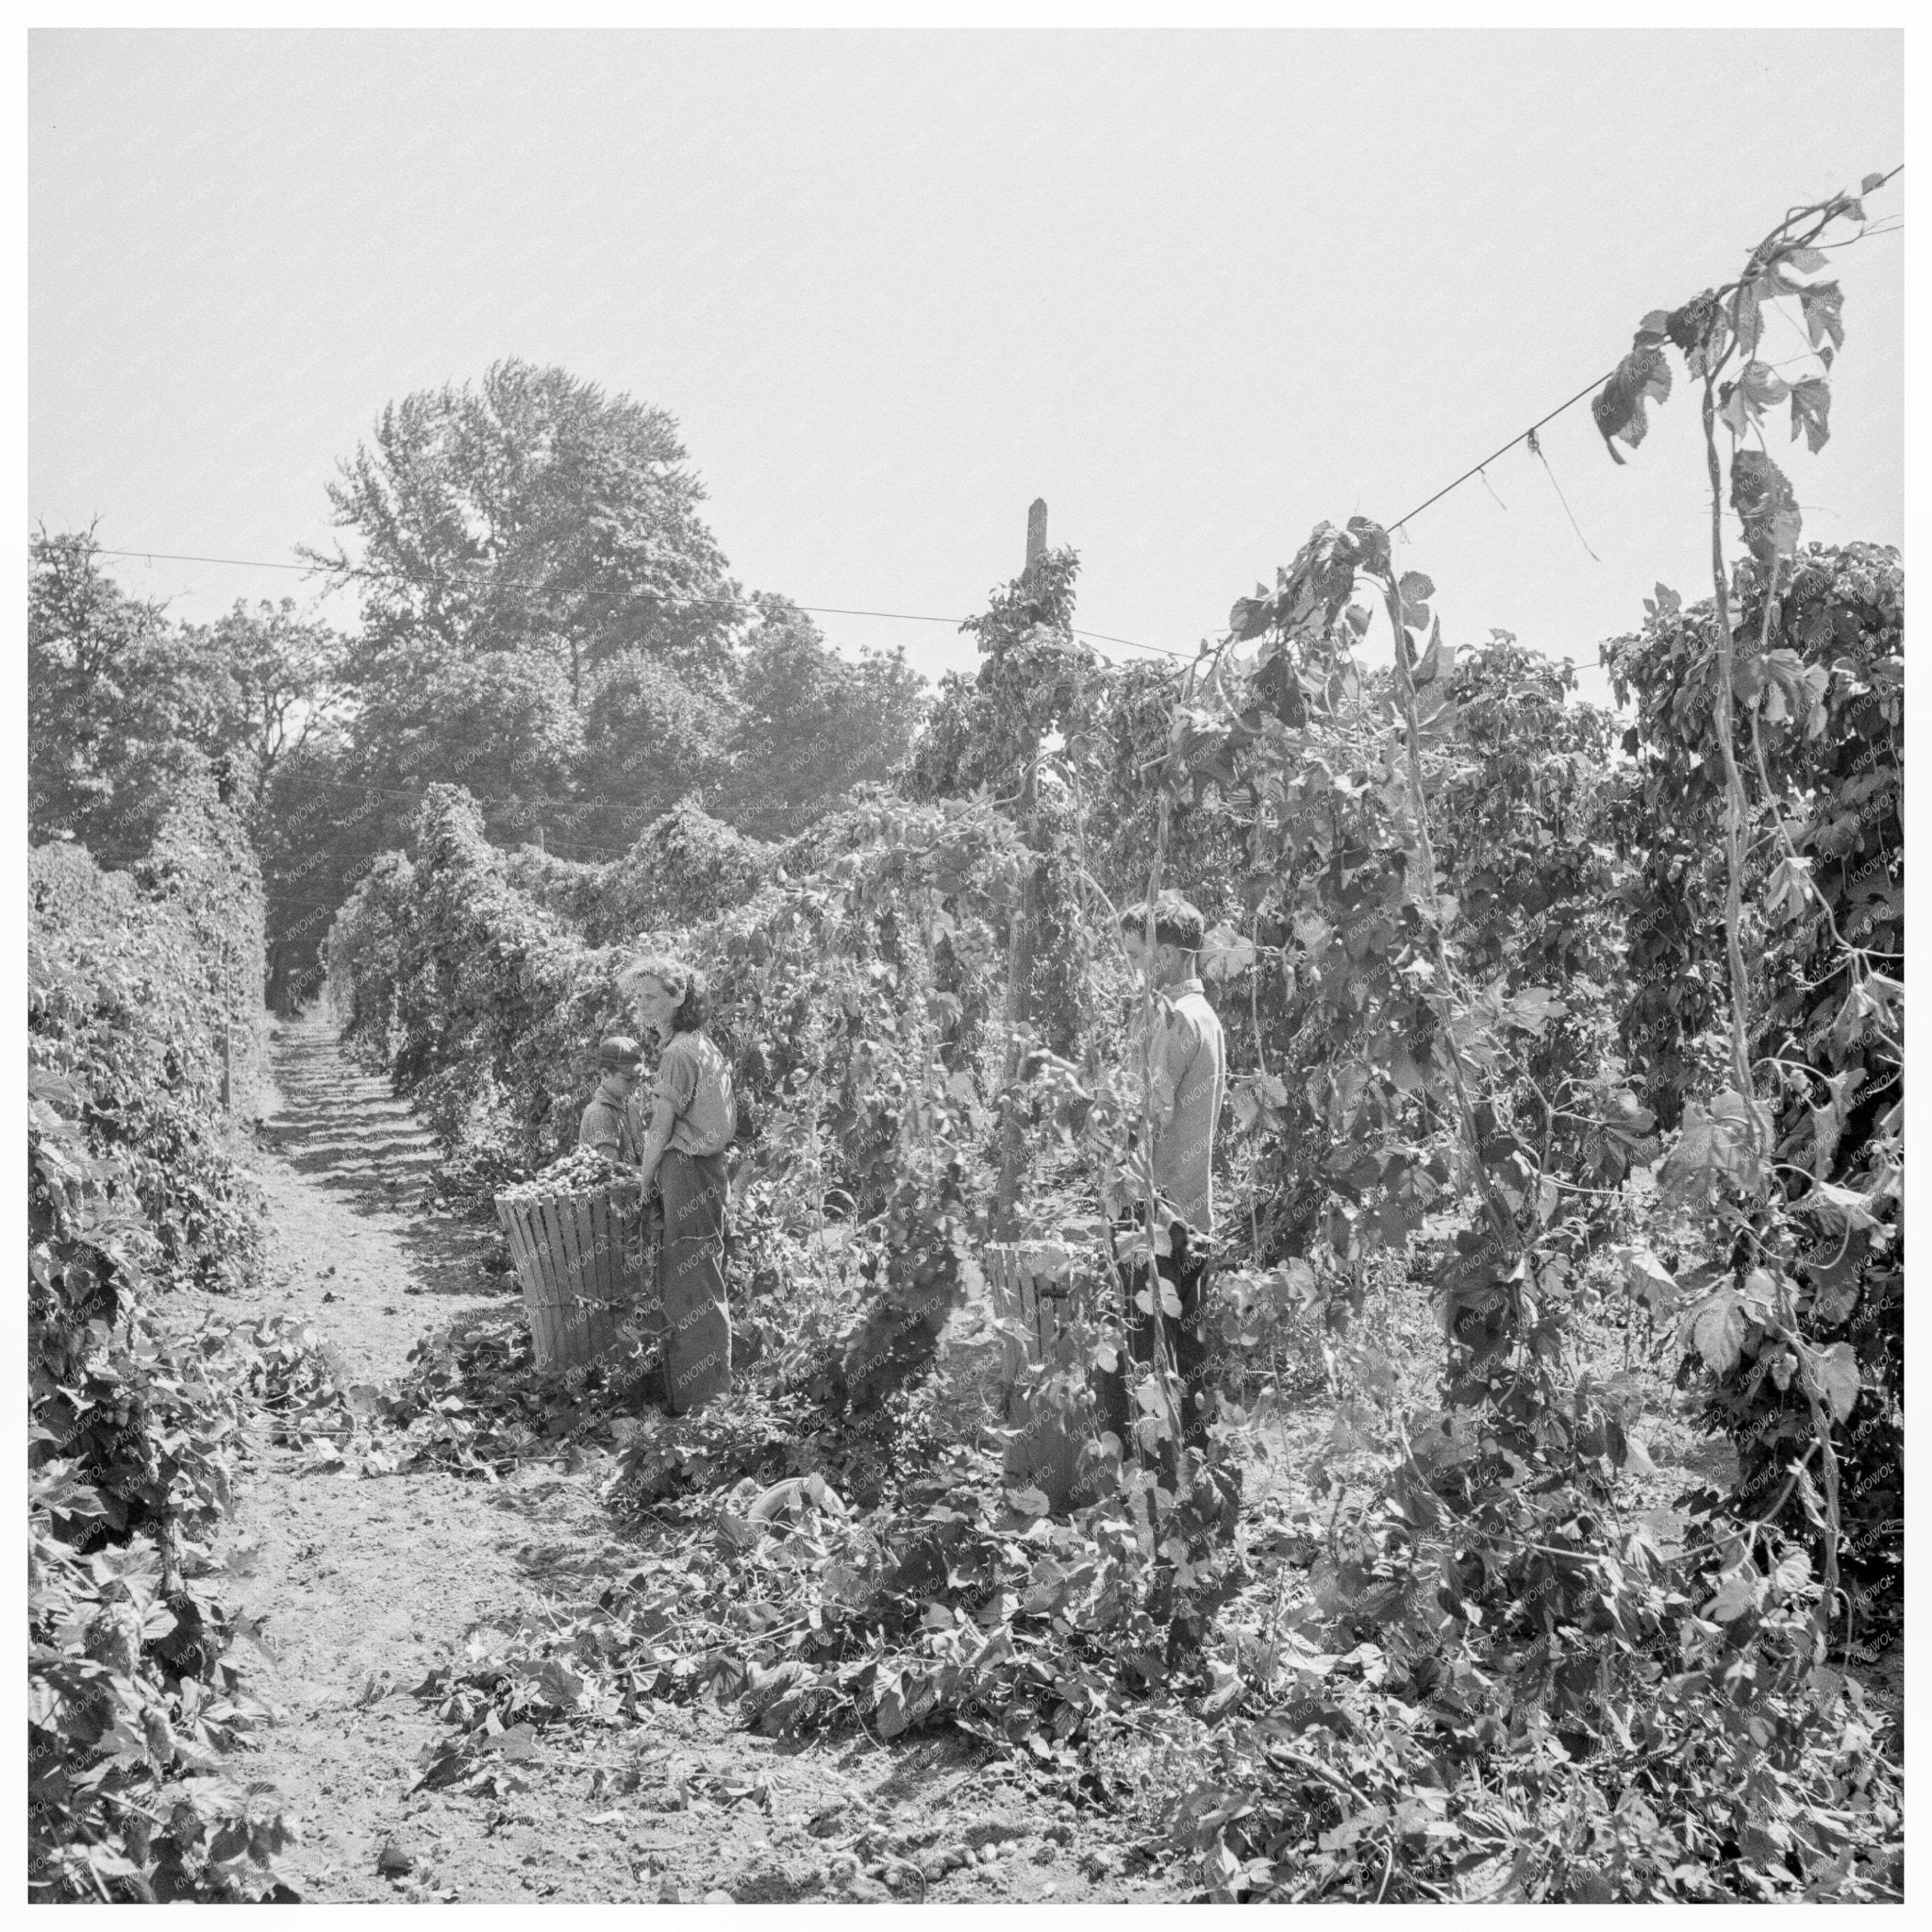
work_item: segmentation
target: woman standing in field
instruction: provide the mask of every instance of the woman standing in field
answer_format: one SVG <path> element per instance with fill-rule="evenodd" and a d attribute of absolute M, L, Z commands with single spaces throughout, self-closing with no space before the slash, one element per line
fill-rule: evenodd
<path fill-rule="evenodd" d="M 632 961 L 618 976 L 618 987 L 636 1011 L 641 1029 L 657 1038 L 662 1048 L 649 1128 L 643 1135 L 639 1158 L 647 1199 L 655 1180 L 663 1203 L 665 1231 L 658 1263 L 663 1310 L 666 1394 L 672 1413 L 683 1414 L 730 1386 L 731 1331 L 723 1273 L 728 1185 L 726 1151 L 736 1132 L 736 1104 L 729 1066 L 705 1030 L 705 985 L 697 970 L 679 960 L 650 955 Z"/>

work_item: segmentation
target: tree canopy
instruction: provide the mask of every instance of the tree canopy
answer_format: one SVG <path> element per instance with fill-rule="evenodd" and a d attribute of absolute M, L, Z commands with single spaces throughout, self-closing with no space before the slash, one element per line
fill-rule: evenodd
<path fill-rule="evenodd" d="M 34 837 L 75 836 L 123 857 L 143 853 L 171 789 L 211 776 L 246 814 L 268 888 L 271 997 L 280 1004 L 316 967 L 316 945 L 333 912 L 383 849 L 408 842 L 426 787 L 458 783 L 478 799 L 491 839 L 508 846 L 538 839 L 568 859 L 612 860 L 683 800 L 761 837 L 785 837 L 905 764 L 924 710 L 924 683 L 897 652 L 843 658 L 789 597 L 741 593 L 699 510 L 705 495 L 669 412 L 569 374 L 509 358 L 471 381 L 414 392 L 390 405 L 326 488 L 339 543 L 310 561 L 360 594 L 360 627 L 346 639 L 287 601 L 236 607 L 213 624 L 176 625 L 160 606 L 125 595 L 105 574 L 91 532 L 34 539 L 29 646 Z"/>
<path fill-rule="evenodd" d="M 327 486 L 335 525 L 356 541 L 317 558 L 339 582 L 356 584 L 364 603 L 358 669 L 364 677 L 502 651 L 549 656 L 567 673 L 574 700 L 590 667 L 625 648 L 641 646 L 709 687 L 725 681 L 738 589 L 698 508 L 705 495 L 669 413 L 552 368 L 509 358 L 494 363 L 479 381 L 418 391 L 384 408 L 373 433 Z"/>
<path fill-rule="evenodd" d="M 750 821 L 750 828 L 769 837 L 795 830 L 816 802 L 858 784 L 890 778 L 908 758 L 924 709 L 924 684 L 898 652 L 868 653 L 851 661 L 831 651 L 812 618 L 785 597 L 762 593 L 757 599 L 759 621 L 744 642 L 736 675 L 741 710 L 730 741 L 731 767 L 714 808 L 726 819 Z"/>
<path fill-rule="evenodd" d="M 213 777 L 226 797 L 253 815 L 275 767 L 323 722 L 332 703 L 342 643 L 327 626 L 299 618 L 292 602 L 236 608 L 211 625 L 177 627 L 159 603 L 129 597 L 107 575 L 91 531 L 35 535 L 30 545 L 28 643 L 30 831 L 37 840 L 67 836 L 105 851 L 144 851 L 173 795 L 198 778 Z"/>

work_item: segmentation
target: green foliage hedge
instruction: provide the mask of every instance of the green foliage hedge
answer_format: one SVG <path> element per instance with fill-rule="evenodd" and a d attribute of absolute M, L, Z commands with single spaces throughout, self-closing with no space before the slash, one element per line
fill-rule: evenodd
<path fill-rule="evenodd" d="M 618 944 L 641 931 L 699 923 L 750 897 L 778 866 L 780 848 L 747 837 L 687 800 L 654 821 L 623 858 L 599 866 L 561 859 L 526 846 L 504 857 L 505 878 L 536 903 L 571 924 L 591 947 Z"/>
<path fill-rule="evenodd" d="M 1726 1300 L 1739 1266 L 1768 1269 L 1781 1254 L 1804 1342 L 1856 1365 L 1833 1433 L 1843 1540 L 1840 1556 L 1861 1624 L 1897 1620 L 1904 1589 L 1903 1004 L 1904 1000 L 1904 567 L 1894 550 L 1860 543 L 1808 547 L 1794 559 L 1767 608 L 1761 572 L 1740 563 L 1731 590 L 1748 652 L 1737 675 L 1736 733 L 1748 762 L 1758 753 L 1792 848 L 1767 836 L 1755 848 L 1742 939 L 1753 991 L 1751 1050 L 1769 1075 L 1778 1179 L 1771 1207 L 1751 1231 L 1701 1225 L 1683 1246 L 1720 1324 L 1737 1308 L 1739 1340 L 1687 1357 L 1684 1380 L 1697 1382 L 1706 1425 L 1728 1435 L 1739 1450 L 1736 1482 L 1706 1504 L 1747 1524 L 1777 1494 L 1779 1526 L 1823 1545 L 1803 1485 L 1785 1494 L 1781 1473 L 1815 1432 L 1788 1346 L 1745 1302 Z M 1724 1010 L 1723 788 L 1710 761 L 1696 753 L 1717 708 L 1715 615 L 1710 599 L 1688 606 L 1661 589 L 1641 632 L 1605 646 L 1611 675 L 1637 711 L 1624 743 L 1636 758 L 1618 831 L 1632 854 L 1623 1039 L 1648 1076 L 1659 1115 L 1694 1132 L 1697 1033 Z"/>
<path fill-rule="evenodd" d="M 626 932 L 625 945 L 593 946 L 511 882 L 531 865 L 490 844 L 478 808 L 456 788 L 437 787 L 419 816 L 414 862 L 394 856 L 376 868 L 341 915 L 328 941 L 332 995 L 350 1047 L 408 1096 L 451 1153 L 445 1174 L 482 1195 L 541 1165 L 573 1144 L 580 1109 L 594 1085 L 597 1039 L 628 1021 L 613 978 L 625 955 L 645 942 L 675 948 L 708 972 L 712 1032 L 735 1068 L 747 1186 L 761 1180 L 788 1191 L 795 1216 L 831 1215 L 868 1225 L 871 1292 L 824 1391 L 835 1403 L 861 1402 L 927 1359 L 963 1267 L 966 1180 L 991 1126 L 986 1023 L 993 1005 L 1018 854 L 1010 828 L 985 807 L 872 803 L 814 830 L 806 877 L 773 876 L 742 904 L 701 916 L 742 889 L 752 863 L 730 834 L 711 841 L 718 867 L 694 879 L 687 904 L 701 910 L 689 924 Z M 588 908 L 584 924 L 620 931 L 633 885 L 620 876 L 608 906 Z M 693 841 L 680 846 L 696 874 Z"/>
<path fill-rule="evenodd" d="M 148 857 L 128 873 L 103 873 L 81 847 L 48 845 L 29 857 L 29 1061 L 37 1073 L 64 1084 L 91 1153 L 112 1157 L 159 1243 L 155 1264 L 164 1280 L 226 1290 L 245 1277 L 258 1257 L 258 1224 L 249 1190 L 238 1177 L 224 1145 L 221 1097 L 225 1033 L 237 1102 L 259 1088 L 264 1072 L 259 997 L 263 908 L 260 875 L 236 819 L 204 793 L 170 812 Z"/>
<path fill-rule="evenodd" d="M 164 1312 L 172 1288 L 234 1289 L 258 1264 L 261 1228 L 256 1194 L 230 1156 L 221 1096 L 225 1034 L 233 1016 L 234 1085 L 244 1090 L 260 1077 L 260 1038 L 239 1009 L 258 1001 L 262 920 L 260 880 L 235 821 L 208 797 L 192 795 L 166 817 L 150 857 L 131 873 L 103 874 L 81 849 L 44 848 L 30 855 L 28 1000 L 29 1896 L 38 1899 L 262 1898 L 277 1890 L 272 1857 L 288 1837 L 273 1790 L 222 1776 L 219 1760 L 260 1718 L 225 1657 L 229 1630 L 220 1607 L 187 1580 L 211 1564 L 200 1542 L 229 1505 L 232 1456 L 249 1391 L 289 1344 L 277 1330 L 206 1321 L 192 1330 Z"/>
<path fill-rule="evenodd" d="M 418 824 L 416 858 L 381 869 L 338 923 L 330 952 L 351 1033 L 457 1141 L 487 1125 L 518 1158 L 555 1153 L 588 1086 L 622 940 L 684 952 L 710 974 L 712 1021 L 746 1096 L 746 1166 L 774 1273 L 802 1267 L 835 1221 L 850 1304 L 834 1345 L 787 1381 L 847 1445 L 913 1387 L 986 1234 L 1012 919 L 1028 869 L 1078 1054 L 1031 1056 L 1034 1155 L 1064 1136 L 1108 1212 L 1135 1186 L 1117 977 L 1058 929 L 1094 926 L 1094 872 L 1148 844 L 1149 820 L 1198 835 L 1213 918 L 1203 971 L 1231 1025 L 1233 1108 L 1260 1224 L 1229 1217 L 1274 1269 L 1224 1268 L 1219 1317 L 1233 1347 L 1325 1318 L 1330 1374 L 1352 1382 L 1330 1449 L 1374 1451 L 1368 1498 L 1319 1523 L 1295 1516 L 1312 1609 L 1288 1614 L 1284 1544 L 1226 1540 L 1236 1496 L 1221 1480 L 1246 1418 L 1224 1402 L 1169 1491 L 1149 1471 L 1088 1467 L 1099 1502 L 1034 1536 L 1042 1491 L 992 1499 L 990 1470 L 958 1484 L 984 1522 L 983 1564 L 892 1545 L 890 1522 L 852 1528 L 903 1568 L 890 1604 L 828 1563 L 811 1638 L 758 1643 L 745 1681 L 781 1726 L 851 1701 L 888 1736 L 935 1715 L 1053 1754 L 1095 1715 L 1204 1688 L 1196 1729 L 1165 1704 L 1157 1722 L 1191 1757 L 1168 1824 L 1217 1898 L 1439 1897 L 1472 1890 L 1542 1898 L 1889 1898 L 1898 1887 L 1898 1775 L 1871 1700 L 1830 1662 L 1828 1589 L 1784 1511 L 1803 1471 L 1761 1521 L 1699 1524 L 1678 1555 L 1618 1516 L 1621 1478 L 1647 1469 L 1637 1385 L 1578 1354 L 1613 1238 L 1628 1282 L 1674 1285 L 1640 1237 L 1679 1226 L 1679 1174 L 1711 1161 L 1687 1135 L 1644 1190 L 1624 1185 L 1663 1154 L 1618 1021 L 1629 999 L 1629 865 L 1613 817 L 1656 773 L 1613 762 L 1604 716 L 1566 702 L 1567 675 L 1502 637 L 1461 659 L 1431 644 L 1407 679 L 1364 675 L 1352 654 L 1367 612 L 1343 604 L 1383 534 L 1320 530 L 1248 634 L 1270 633 L 1254 664 L 1221 675 L 1220 711 L 1170 700 L 1166 796 L 1138 781 L 1084 808 L 1106 761 L 1160 742 L 1145 689 L 1098 745 L 1074 736 L 1020 824 L 980 796 L 873 801 L 799 840 L 744 900 L 636 932 L 590 896 L 567 909 L 532 862 L 495 852 L 461 793 L 435 796 Z M 1424 1406 L 1342 1310 L 1374 1272 L 1408 1287 L 1433 1274 L 1445 1348 L 1436 1404 Z M 1736 1324 L 1765 1369 L 1740 1396 L 1774 1416 L 1776 1356 Z M 1407 626 L 1429 630 L 1425 578 L 1387 586 Z M 1098 1328 L 1075 1328 L 1073 1379 L 1117 1350 Z M 1820 758 L 1856 757 L 1843 716 L 1824 712 Z M 1146 1549 L 1129 1516 L 1141 1496 L 1165 1536 Z M 1037 1157 L 1022 1184 L 1033 1217 L 1049 1203 Z M 1013 660 L 1044 660 L 1053 640 L 1025 630 Z M 1850 1213 L 1888 1213 L 1877 1172 Z M 1840 1424 L 1871 1398 L 1835 1380 Z M 1882 1123 L 1864 1165 L 1890 1160 Z M 949 1501 L 949 1536 L 978 1534 Z M 1195 858 L 1163 858 L 1193 890 Z"/>
<path fill-rule="evenodd" d="M 630 1024 L 612 982 L 625 956 L 650 943 L 670 945 L 705 968 L 710 979 L 711 1030 L 735 1064 L 747 1143 L 775 1145 L 764 1124 L 797 1109 L 797 1077 L 816 1070 L 827 1096 L 841 1090 L 841 1067 L 877 1052 L 901 1030 L 899 975 L 912 948 L 934 976 L 939 1049 L 949 1073 L 971 1068 L 991 1003 L 1003 932 L 987 919 L 1012 871 L 1009 836 L 993 814 L 959 806 L 862 806 L 828 821 L 793 846 L 762 849 L 695 813 L 672 814 L 653 868 L 641 842 L 633 871 L 596 872 L 491 845 L 479 809 L 458 788 L 434 787 L 416 824 L 416 859 L 388 854 L 344 908 L 328 939 L 331 993 L 346 1043 L 371 1067 L 387 1072 L 448 1145 L 458 1147 L 481 1118 L 495 1119 L 506 1158 L 529 1168 L 573 1145 L 579 1111 L 595 1083 L 595 1044 L 604 1032 Z M 941 922 L 929 931 L 889 902 L 902 890 L 931 892 Z M 778 857 L 813 868 L 802 877 L 783 876 Z"/>

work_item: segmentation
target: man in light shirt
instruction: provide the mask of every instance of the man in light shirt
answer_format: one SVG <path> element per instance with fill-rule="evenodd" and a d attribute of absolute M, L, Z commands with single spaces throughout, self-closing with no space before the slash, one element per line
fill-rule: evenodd
<path fill-rule="evenodd" d="M 1201 911 L 1174 893 L 1162 893 L 1152 908 L 1134 905 L 1120 914 L 1125 951 L 1154 992 L 1152 1029 L 1142 1041 L 1147 1078 L 1150 1164 L 1157 1194 L 1156 1212 L 1168 1230 L 1170 1252 L 1158 1257 L 1158 1271 L 1179 1302 L 1179 1317 L 1165 1319 L 1183 1391 L 1183 1441 L 1202 1442 L 1208 1415 L 1202 1374 L 1207 1352 L 1202 1308 L 1207 1241 L 1213 1235 L 1212 1143 L 1225 1089 L 1224 1038 L 1218 1017 L 1206 998 L 1195 962 L 1206 932 Z M 1137 1307 L 1133 1294 L 1148 1286 L 1141 1246 L 1126 1272 L 1129 1354 L 1143 1364 L 1154 1360 L 1154 1317 Z M 1111 1424 L 1124 1438 L 1130 1419 L 1124 1373 L 1111 1409 Z"/>

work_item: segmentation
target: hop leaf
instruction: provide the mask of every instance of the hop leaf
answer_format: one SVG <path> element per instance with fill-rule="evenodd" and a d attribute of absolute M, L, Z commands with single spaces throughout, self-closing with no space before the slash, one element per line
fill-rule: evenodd
<path fill-rule="evenodd" d="M 1727 1374 L 1739 1362 L 1746 1327 L 1741 1300 L 1735 1290 L 1727 1286 L 1694 1307 L 1687 1317 L 1680 1340 L 1688 1338 L 1711 1372 L 1720 1375 Z"/>
<path fill-rule="evenodd" d="M 1841 317 L 1843 294 L 1838 282 L 1826 282 L 1802 290 L 1799 293 L 1800 308 L 1805 319 L 1811 346 L 1829 369 L 1835 350 L 1842 346 L 1844 333 Z"/>
<path fill-rule="evenodd" d="M 1504 1017 L 1510 1024 L 1540 1037 L 1551 1020 L 1568 1012 L 1567 1003 L 1542 987 L 1529 986 L 1521 989 L 1511 997 L 1504 1011 Z"/>
<path fill-rule="evenodd" d="M 1639 331 L 1633 350 L 1624 357 L 1605 387 L 1591 402 L 1592 414 L 1613 460 L 1621 464 L 1624 459 L 1614 446 L 1618 439 L 1635 448 L 1648 432 L 1646 402 L 1665 402 L 1671 393 L 1672 380 L 1669 365 L 1660 349 L 1648 339 L 1649 331 Z"/>
<path fill-rule="evenodd" d="M 1791 440 L 1795 441 L 1801 432 L 1805 435 L 1808 450 L 1815 455 L 1829 438 L 1830 391 L 1827 384 L 1823 378 L 1811 377 L 1793 385 L 1790 391 Z"/>
<path fill-rule="evenodd" d="M 1797 1548 L 1784 1556 L 1772 1574 L 1772 1581 L 1778 1590 L 1788 1596 L 1803 1591 L 1811 1581 L 1811 1565 L 1808 1552 Z"/>
<path fill-rule="evenodd" d="M 1228 629 L 1238 641 L 1246 641 L 1265 632 L 1274 621 L 1274 600 L 1264 597 L 1237 599 L 1231 609 Z"/>
<path fill-rule="evenodd" d="M 1763 1587 L 1763 1578 L 1747 1567 L 1740 1567 L 1723 1575 L 1717 1593 L 1707 1607 L 1706 1614 L 1715 1621 L 1722 1623 L 1733 1621 L 1756 1607 Z"/>
<path fill-rule="evenodd" d="M 1749 1112 L 1736 1095 L 1727 1092 L 1715 1096 L 1709 1113 L 1695 1101 L 1686 1103 L 1680 1135 L 1659 1171 L 1659 1186 L 1666 1199 L 1684 1205 L 1707 1205 L 1724 1180 L 1749 1191 L 1761 1180 L 1761 1169 L 1754 1148 Z"/>
<path fill-rule="evenodd" d="M 1878 1226 L 1871 1196 L 1836 1183 L 1818 1182 L 1800 1205 L 1807 1211 L 1815 1213 L 1834 1224 L 1841 1224 L 1855 1230 L 1871 1230 Z"/>
<path fill-rule="evenodd" d="M 1663 319 L 1665 330 L 1672 343 L 1684 354 L 1688 370 L 1693 377 L 1702 378 L 1721 335 L 1724 316 L 1713 291 L 1707 291 Z"/>
<path fill-rule="evenodd" d="M 1239 935 L 1227 922 L 1220 922 L 1205 935 L 1199 961 L 1203 977 L 1214 981 L 1224 981 L 1235 978 L 1251 968 L 1257 957 L 1255 944 Z"/>
<path fill-rule="evenodd" d="M 1648 1307 L 1654 1318 L 1669 1310 L 1675 1301 L 1677 1289 L 1674 1279 L 1647 1246 L 1631 1246 L 1621 1251 L 1625 1285 L 1630 1293 Z"/>
<path fill-rule="evenodd" d="M 1211 1687 L 1202 1701 L 1200 1712 L 1203 1719 L 1211 1722 L 1230 1709 L 1244 1693 L 1247 1687 L 1240 1674 L 1234 1667 L 1221 1660 L 1211 1660 L 1209 1666 Z"/>
<path fill-rule="evenodd" d="M 1841 1424 L 1847 1420 L 1857 1403 L 1860 1385 L 1859 1363 L 1849 1342 L 1837 1341 L 1824 1352 L 1815 1363 L 1814 1375 L 1820 1392 L 1828 1403 L 1835 1422 Z"/>
<path fill-rule="evenodd" d="M 1747 544 L 1760 563 L 1770 568 L 1778 557 L 1794 555 L 1802 528 L 1802 517 L 1789 480 L 1768 456 L 1754 450 L 1739 450 L 1732 460 L 1731 505 L 1741 520 Z"/>
<path fill-rule="evenodd" d="M 1794 860 L 1789 858 L 1781 860 L 1767 879 L 1764 891 L 1764 905 L 1767 915 L 1787 921 L 1803 916 L 1807 901 L 1806 879 L 1810 862 L 1802 857 Z"/>

